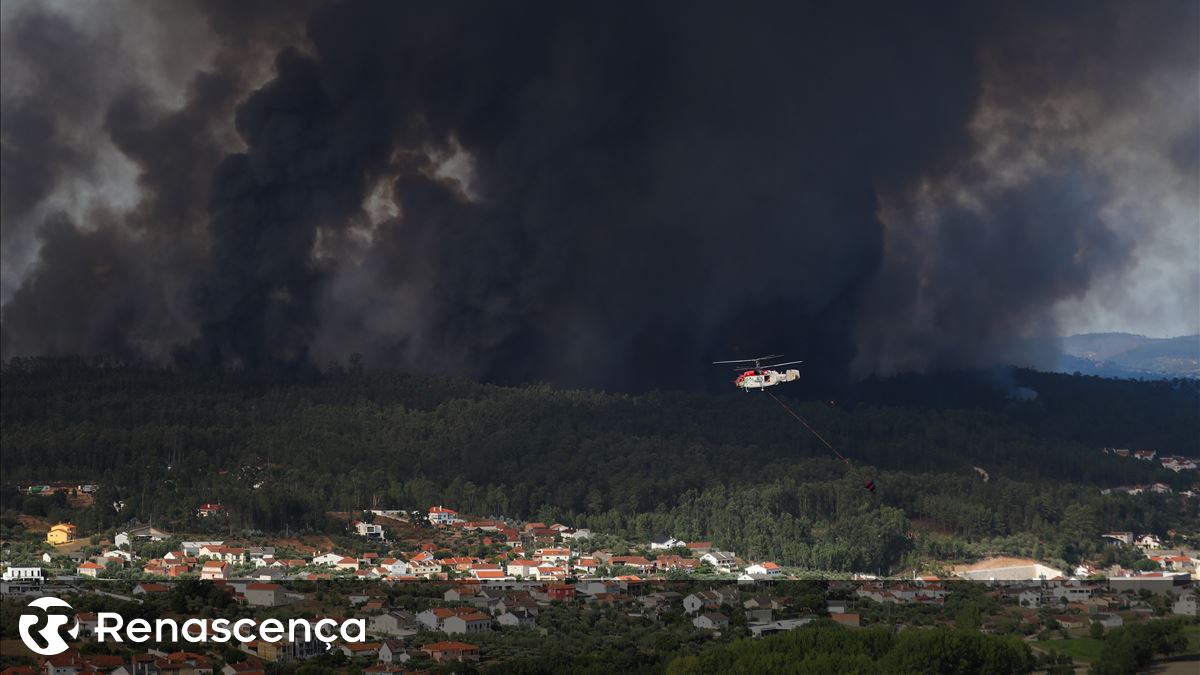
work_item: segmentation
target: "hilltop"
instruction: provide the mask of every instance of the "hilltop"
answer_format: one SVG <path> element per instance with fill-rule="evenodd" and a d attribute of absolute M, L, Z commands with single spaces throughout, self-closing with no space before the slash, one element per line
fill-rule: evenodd
<path fill-rule="evenodd" d="M 1128 333 L 1092 333 L 1075 335 L 1061 339 L 1062 354 L 1057 369 L 1062 372 L 1075 372 L 1113 377 L 1155 378 L 1166 377 L 1200 377 L 1200 334 L 1170 338 L 1154 338 Z"/>

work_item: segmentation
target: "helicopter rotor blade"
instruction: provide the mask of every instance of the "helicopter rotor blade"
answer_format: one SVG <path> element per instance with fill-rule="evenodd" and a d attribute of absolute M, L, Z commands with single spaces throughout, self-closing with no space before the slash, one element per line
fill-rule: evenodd
<path fill-rule="evenodd" d="M 754 358 L 717 361 L 711 362 L 715 365 L 720 364 L 747 363 L 753 363 L 757 364 L 765 360 L 780 358 L 784 355 L 778 354 L 763 356 Z"/>
<path fill-rule="evenodd" d="M 798 361 L 784 362 L 762 366 L 762 368 L 766 369 L 789 365 L 804 363 L 800 360 L 796 360 Z"/>

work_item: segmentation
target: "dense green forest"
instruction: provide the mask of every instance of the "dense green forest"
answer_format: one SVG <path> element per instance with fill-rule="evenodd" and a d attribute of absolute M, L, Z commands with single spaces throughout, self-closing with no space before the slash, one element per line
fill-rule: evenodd
<path fill-rule="evenodd" d="M 1136 382 L 1013 370 L 868 380 L 840 394 L 836 401 L 786 401 L 855 463 L 850 470 L 765 395 L 655 392 L 635 396 L 557 389 L 549 386 L 499 387 L 453 378 L 340 368 L 283 371 L 169 370 L 62 359 L 14 360 L 2 367 L 0 429 L 4 452 L 3 527 L 12 534 L 18 512 L 55 518 L 66 508 L 61 499 L 20 495 L 16 485 L 61 479 L 101 484 L 96 507 L 71 516 L 87 532 L 137 518 L 170 526 L 199 527 L 191 514 L 200 502 L 222 502 L 232 515 L 222 527 L 268 531 L 330 528 L 326 511 L 378 507 L 422 508 L 441 502 L 472 514 L 547 519 L 638 538 L 662 535 L 711 539 L 746 556 L 823 569 L 886 570 L 921 555 L 962 556 L 992 552 L 1036 554 L 1070 561 L 1099 550 L 1098 533 L 1109 528 L 1156 532 L 1197 526 L 1197 502 L 1174 495 L 1104 496 L 1099 487 L 1162 481 L 1180 491 L 1196 479 L 1147 463 L 1100 453 L 1102 445 L 1194 454 L 1200 431 L 1200 385 L 1195 381 Z M 874 497 L 861 486 L 866 477 L 880 485 Z"/>
<path fill-rule="evenodd" d="M 943 628 L 904 631 L 898 634 L 883 628 L 849 631 L 830 623 L 817 625 L 760 640 L 746 639 L 708 650 L 699 656 L 678 657 L 669 664 L 666 672 L 670 675 L 685 675 L 777 673 L 795 675 L 837 673 L 841 674 L 906 673 L 979 674 L 1005 675 L 1031 672 L 1037 663 L 1030 648 L 1017 637 L 985 635 L 975 631 L 962 631 Z"/>
<path fill-rule="evenodd" d="M 1050 674 L 1078 672 L 1070 662 L 1055 664 L 1052 656 L 1035 657 L 1028 645 L 1016 636 L 987 635 L 974 630 L 939 628 L 895 632 L 883 627 L 848 632 L 829 622 L 819 622 L 801 629 L 761 639 L 742 639 L 708 649 L 697 655 L 675 657 L 667 666 L 667 675 L 685 675 L 777 673 L 792 675 L 861 674 L 887 673 L 896 675 L 928 673 L 953 674 L 1018 674 L 1041 670 Z M 1186 651 L 1185 620 L 1173 619 L 1118 627 L 1105 636 L 1101 658 L 1089 671 L 1100 675 L 1143 672 L 1153 658 Z"/>

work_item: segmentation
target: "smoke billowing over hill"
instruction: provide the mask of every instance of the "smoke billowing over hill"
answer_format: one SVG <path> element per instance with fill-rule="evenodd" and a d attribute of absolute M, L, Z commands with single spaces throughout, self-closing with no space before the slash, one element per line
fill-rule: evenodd
<path fill-rule="evenodd" d="M 341 360 L 360 352 L 368 364 L 435 370 L 508 381 L 536 379 L 617 388 L 696 385 L 706 359 L 780 350 L 807 361 L 806 377 L 829 381 L 866 373 L 1054 358 L 1019 347 L 1059 332 L 1059 320 L 1098 304 L 1200 324 L 1193 238 L 1198 169 L 1198 8 L 1193 2 L 946 5 L 917 13 L 891 2 L 850 7 L 673 3 L 579 6 L 556 3 L 200 3 L 193 7 L 131 2 L 61 14 L 39 3 L 6 4 L 3 16 L 3 355 L 93 354 L 250 367 Z M 1111 295 L 1151 254 L 1171 294 Z"/>

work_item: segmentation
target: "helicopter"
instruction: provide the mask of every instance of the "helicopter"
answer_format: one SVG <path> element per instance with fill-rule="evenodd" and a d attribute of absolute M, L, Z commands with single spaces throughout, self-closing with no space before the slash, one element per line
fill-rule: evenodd
<path fill-rule="evenodd" d="M 768 387 L 794 381 L 799 378 L 799 369 L 789 369 L 781 371 L 775 369 L 781 366 L 803 363 L 803 361 L 784 362 L 765 365 L 761 362 L 783 358 L 779 353 L 755 358 L 720 361 L 713 362 L 714 365 L 741 364 L 734 367 L 735 371 L 741 371 L 733 381 L 734 385 L 747 392 L 753 389 L 763 390 Z M 753 368 L 748 368 L 749 364 L 753 364 Z"/>
<path fill-rule="evenodd" d="M 853 468 L 848 458 L 839 451 L 822 436 L 802 417 L 784 402 L 766 389 L 786 382 L 791 382 L 800 378 L 798 369 L 775 370 L 781 366 L 803 363 L 803 361 L 782 362 L 765 365 L 761 362 L 783 358 L 779 353 L 755 358 L 720 361 L 713 361 L 713 365 L 739 364 L 733 368 L 741 373 L 733 380 L 734 385 L 746 392 L 752 389 L 758 389 L 765 392 L 789 414 L 831 451 L 848 467 Z M 863 487 L 871 493 L 875 495 L 879 486 L 869 478 L 864 480 Z M 749 364 L 753 364 L 753 368 L 748 368 Z"/>

